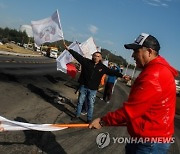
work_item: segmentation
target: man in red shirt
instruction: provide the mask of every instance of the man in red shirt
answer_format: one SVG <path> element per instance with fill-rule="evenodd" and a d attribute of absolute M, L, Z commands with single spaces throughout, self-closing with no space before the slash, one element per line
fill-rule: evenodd
<path fill-rule="evenodd" d="M 124 102 L 122 107 L 113 112 L 109 112 L 104 116 L 100 118 L 95 119 L 89 126 L 89 128 L 95 128 L 99 129 L 103 126 L 118 126 L 124 123 L 127 125 L 127 129 L 129 133 L 132 138 L 142 138 L 144 142 L 136 143 L 132 143 L 126 144 L 126 153 L 128 154 L 153 153 L 151 154 L 160 153 L 167 153 L 171 143 L 167 143 L 163 139 L 168 138 L 171 139 L 174 132 L 174 120 L 175 112 L 176 94 L 175 81 L 174 77 L 178 74 L 176 70 L 171 66 L 168 63 L 164 58 L 159 55 L 160 46 L 158 40 L 154 36 L 144 33 L 142 33 L 135 41 L 134 43 L 124 45 L 126 49 L 131 49 L 134 51 L 132 56 L 136 62 L 138 68 L 142 68 L 142 72 L 140 74 L 136 79 L 131 89 L 128 100 Z M 160 143 L 155 143 L 159 138 L 162 139 Z"/>

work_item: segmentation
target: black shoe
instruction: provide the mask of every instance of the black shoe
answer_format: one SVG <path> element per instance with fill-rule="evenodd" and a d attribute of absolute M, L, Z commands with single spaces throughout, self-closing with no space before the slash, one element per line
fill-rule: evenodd
<path fill-rule="evenodd" d="M 89 125 L 92 121 L 93 120 L 87 120 L 87 122 Z"/>
<path fill-rule="evenodd" d="M 79 117 L 75 117 L 77 116 L 73 117 L 72 116 L 71 121 L 75 121 L 79 120 Z"/>

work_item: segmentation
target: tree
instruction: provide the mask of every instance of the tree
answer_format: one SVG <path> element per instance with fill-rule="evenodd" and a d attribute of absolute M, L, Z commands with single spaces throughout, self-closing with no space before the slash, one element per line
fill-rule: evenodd
<path fill-rule="evenodd" d="M 23 44 L 24 43 L 28 43 L 29 38 L 28 37 L 25 31 L 24 32 L 20 32 L 14 29 L 9 29 L 7 26 L 6 28 L 2 29 L 4 28 L 0 28 L 0 39 L 3 40 L 7 40 L 3 43 L 7 43 L 9 41 L 13 41 L 18 42 Z"/>

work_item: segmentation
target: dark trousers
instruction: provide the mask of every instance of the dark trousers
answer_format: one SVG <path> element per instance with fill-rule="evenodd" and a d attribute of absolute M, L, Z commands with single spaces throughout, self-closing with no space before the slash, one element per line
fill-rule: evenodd
<path fill-rule="evenodd" d="M 105 86 L 105 88 L 103 96 L 103 100 L 106 101 L 110 101 L 112 95 L 112 91 L 114 84 L 114 83 L 107 82 Z"/>
<path fill-rule="evenodd" d="M 170 143 L 128 143 L 127 145 L 126 143 L 125 150 L 126 152 L 124 153 L 129 154 L 168 154 L 168 151 L 170 147 Z"/>

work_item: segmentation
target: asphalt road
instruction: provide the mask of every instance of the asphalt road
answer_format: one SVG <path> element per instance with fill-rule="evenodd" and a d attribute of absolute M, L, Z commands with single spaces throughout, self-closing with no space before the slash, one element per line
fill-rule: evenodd
<path fill-rule="evenodd" d="M 56 72 L 56 63 L 55 59 L 51 58 L 43 57 L 26 57 L 8 56 L 2 56 L 1 54 L 0 59 L 0 66 L 1 72 L 9 74 L 24 75 L 36 74 L 51 73 Z"/>
<path fill-rule="evenodd" d="M 38 59 L 34 58 L 28 63 L 18 63 L 19 58 L 13 58 L 13 62 L 9 62 L 0 57 L 0 115 L 11 120 L 16 120 L 24 122 L 35 123 L 39 124 L 46 123 L 72 123 L 71 117 L 74 116 L 77 98 L 77 94 L 74 93 L 77 86 L 77 79 L 72 79 L 65 74 L 57 71 L 55 61 L 49 62 L 49 59 L 43 58 Z M 55 132 L 22 131 L 8 132 L 0 133 L 0 154 L 34 154 L 38 153 L 51 154 L 64 154 L 66 153 L 71 154 L 78 153 L 76 154 L 93 153 L 110 153 L 115 154 L 117 153 L 124 154 L 124 144 L 120 143 L 113 143 L 113 138 L 129 136 L 125 127 L 105 127 L 100 130 L 93 130 L 85 128 L 75 128 L 67 129 Z M 125 84 L 118 80 L 111 102 L 107 104 L 99 99 L 102 95 L 102 92 L 98 92 L 94 110 L 94 118 L 102 116 L 108 111 L 112 111 L 120 107 L 127 98 L 130 89 Z M 179 153 L 179 141 L 180 137 L 179 130 L 180 128 L 178 116 L 175 120 L 175 126 L 176 128 L 175 132 L 176 142 L 171 147 L 170 153 L 175 154 Z M 101 133 L 109 133 L 110 137 L 110 144 L 104 148 L 99 148 L 96 142 L 96 138 Z M 86 119 L 86 116 L 81 116 L 81 120 L 77 123 L 85 123 Z M 59 97 L 62 98 L 61 103 L 59 103 Z M 25 59 L 22 58 L 21 61 L 25 61 Z M 36 61 L 35 65 L 33 61 Z"/>

